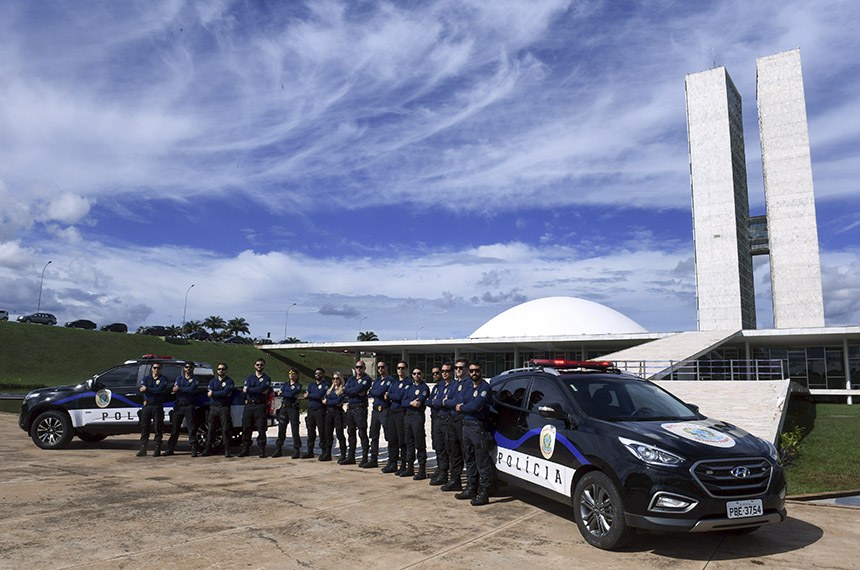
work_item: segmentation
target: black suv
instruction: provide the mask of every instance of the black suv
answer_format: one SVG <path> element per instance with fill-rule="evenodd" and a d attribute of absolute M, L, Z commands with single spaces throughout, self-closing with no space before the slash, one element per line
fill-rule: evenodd
<path fill-rule="evenodd" d="M 36 445 L 43 449 L 60 449 L 67 446 L 74 435 L 86 442 L 99 442 L 109 435 L 139 433 L 138 413 L 142 406 L 143 397 L 139 389 L 142 379 L 150 373 L 152 363 L 162 363 L 162 375 L 171 382 L 180 375 L 185 362 L 168 356 L 145 355 L 139 359 L 129 360 L 105 371 L 78 385 L 49 387 L 32 391 L 24 398 L 19 419 L 19 427 L 29 434 Z M 194 402 L 198 423 L 201 427 L 197 435 L 202 445 L 206 432 L 205 418 L 209 407 L 207 387 L 214 374 L 209 364 L 197 363 L 195 374 L 200 382 Z M 243 401 L 240 382 L 238 389 L 234 391 L 231 413 L 234 427 L 230 443 L 236 443 L 240 434 Z M 165 424 L 169 426 L 172 418 L 174 396 L 168 395 L 165 400 Z M 269 426 L 274 425 L 274 394 L 269 395 Z M 220 445 L 220 435 L 214 440 Z"/>
<path fill-rule="evenodd" d="M 686 532 L 721 530 L 749 532 L 764 524 L 785 520 L 786 481 L 775 447 L 735 426 L 702 416 L 694 405 L 688 405 L 655 384 L 621 372 L 610 362 L 547 360 L 531 360 L 531 366 L 502 373 L 491 381 L 495 424 L 493 459 L 500 480 L 573 506 L 576 523 L 584 539 L 597 548 L 614 549 L 625 545 L 634 529 Z"/>

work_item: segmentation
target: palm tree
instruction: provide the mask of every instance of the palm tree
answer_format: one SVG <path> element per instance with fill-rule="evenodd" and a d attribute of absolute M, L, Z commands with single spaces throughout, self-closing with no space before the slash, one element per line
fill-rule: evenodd
<path fill-rule="evenodd" d="M 294 337 L 291 336 L 281 341 L 281 344 L 289 344 L 302 343 L 301 339 Z"/>
<path fill-rule="evenodd" d="M 188 321 L 183 325 L 181 333 L 185 334 L 189 334 L 198 331 L 203 330 L 203 326 L 201 321 Z"/>
<path fill-rule="evenodd" d="M 208 329 L 211 333 L 215 334 L 217 330 L 222 330 L 227 328 L 227 323 L 222 317 L 217 315 L 213 315 L 205 319 L 202 326 Z"/>
<path fill-rule="evenodd" d="M 167 336 L 174 337 L 180 336 L 182 333 L 182 329 L 179 327 L 175 325 L 171 325 L 167 327 Z"/>
<path fill-rule="evenodd" d="M 237 336 L 241 334 L 249 334 L 249 325 L 245 319 L 241 317 L 237 317 L 230 320 L 226 323 L 226 328 L 232 335 Z"/>
<path fill-rule="evenodd" d="M 379 340 L 379 338 L 374 331 L 363 331 L 358 334 L 357 339 L 359 341 L 375 341 Z"/>

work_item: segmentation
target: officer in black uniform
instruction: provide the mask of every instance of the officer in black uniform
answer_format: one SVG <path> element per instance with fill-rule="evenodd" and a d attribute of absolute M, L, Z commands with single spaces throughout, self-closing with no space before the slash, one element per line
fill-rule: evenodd
<path fill-rule="evenodd" d="M 452 363 L 446 362 L 440 367 L 433 367 L 433 378 L 436 382 L 431 390 L 429 401 L 431 408 L 431 437 L 432 445 L 436 455 L 437 470 L 430 481 L 430 485 L 443 485 L 448 482 L 449 456 L 447 449 L 446 435 L 449 411 L 442 406 L 442 402 L 452 381 Z"/>
<path fill-rule="evenodd" d="M 456 499 L 470 499 L 471 506 L 488 505 L 489 491 L 494 482 L 494 476 L 490 453 L 492 435 L 488 425 L 490 401 L 490 385 L 482 379 L 480 364 L 472 363 L 469 367 L 469 373 L 472 381 L 469 389 L 455 408 L 463 414 L 463 453 L 466 467 L 467 485 L 464 490 L 456 495 Z"/>
<path fill-rule="evenodd" d="M 412 385 L 405 391 L 401 401 L 404 412 L 404 420 L 406 451 L 406 468 L 399 476 L 404 477 L 412 476 L 414 480 L 421 480 L 426 479 L 426 463 L 427 459 L 425 425 L 425 412 L 426 402 L 431 391 L 423 379 L 423 371 L 417 367 L 412 370 Z M 414 469 L 413 464 L 416 458 L 417 450 L 418 470 L 417 475 Z"/>
<path fill-rule="evenodd" d="M 387 366 L 383 361 L 376 364 L 377 376 L 372 385 L 369 394 L 372 406 L 371 419 L 369 431 L 370 445 L 370 459 L 365 467 L 369 468 L 378 466 L 378 455 L 380 431 L 384 433 L 386 441 L 391 441 L 388 429 L 389 402 L 385 399 L 385 395 L 393 379 L 387 373 Z M 391 462 L 390 455 L 391 450 L 389 447 L 389 463 Z"/>
<path fill-rule="evenodd" d="M 255 429 L 258 433 L 257 440 L 260 458 L 264 458 L 266 454 L 267 431 L 267 400 L 271 387 L 271 378 L 264 373 L 265 359 L 260 358 L 255 361 L 255 371 L 246 378 L 242 389 L 244 396 L 244 405 L 242 421 L 243 435 L 243 447 L 238 456 L 243 457 L 249 456 L 252 438 L 252 433 Z"/>
<path fill-rule="evenodd" d="M 138 390 L 143 394 L 144 401 L 143 406 L 139 413 L 141 431 L 140 440 L 140 448 L 136 456 L 141 457 L 147 455 L 147 450 L 151 424 L 154 423 L 155 438 L 155 448 L 153 456 L 157 457 L 161 455 L 161 446 L 163 438 L 163 430 L 164 416 L 163 399 L 169 383 L 165 377 L 161 376 L 160 372 L 162 363 L 152 363 L 150 375 L 145 376 Z"/>
<path fill-rule="evenodd" d="M 307 451 L 301 455 L 301 458 L 314 458 L 314 447 L 316 440 L 317 434 L 319 434 L 320 444 L 321 449 L 327 449 L 325 429 L 325 410 L 322 402 L 330 386 L 325 379 L 325 370 L 322 368 L 316 368 L 314 372 L 314 382 L 309 383 L 306 390 L 306 397 L 308 401 L 308 410 L 306 418 L 307 437 L 308 441 Z"/>
<path fill-rule="evenodd" d="M 287 424 L 291 427 L 294 453 L 291 458 L 296 459 L 300 458 L 301 452 L 301 440 L 299 426 L 300 409 L 298 399 L 301 395 L 303 386 L 298 380 L 298 372 L 295 368 L 288 372 L 289 381 L 283 388 L 281 394 L 282 404 L 277 414 L 279 424 L 276 442 L 276 449 L 272 457 L 282 457 L 282 445 L 285 441 Z"/>
<path fill-rule="evenodd" d="M 195 362 L 186 362 L 183 366 L 183 372 L 176 378 L 172 391 L 176 398 L 174 402 L 171 433 L 164 456 L 170 456 L 174 454 L 174 449 L 179 437 L 180 429 L 184 419 L 187 425 L 188 434 L 192 457 L 198 457 L 197 426 L 194 410 L 193 401 L 199 382 L 194 373 Z"/>
<path fill-rule="evenodd" d="M 209 382 L 207 394 L 210 399 L 210 405 L 207 426 L 208 428 L 203 456 L 212 456 L 212 443 L 216 424 L 220 426 L 224 449 L 224 456 L 228 458 L 233 457 L 229 450 L 229 442 L 232 431 L 231 413 L 230 408 L 233 398 L 234 382 L 227 374 L 227 364 L 222 362 L 216 366 L 216 376 Z"/>
<path fill-rule="evenodd" d="M 460 401 L 468 387 L 469 380 L 466 375 L 469 364 L 467 359 L 460 358 L 455 361 L 454 370 L 455 376 L 443 400 L 443 406 L 448 412 L 448 421 L 446 435 L 446 441 L 449 458 L 450 471 L 448 483 L 441 486 L 442 491 L 462 491 L 462 484 L 461 479 L 464 463 L 462 451 L 462 414 L 456 410 L 456 406 Z"/>
<path fill-rule="evenodd" d="M 390 385 L 385 397 L 390 404 L 389 413 L 389 428 L 388 432 L 391 437 L 389 441 L 389 460 L 386 466 L 382 469 L 382 473 L 394 473 L 398 476 L 405 468 L 406 452 L 404 418 L 404 409 L 401 404 L 404 392 L 411 383 L 408 371 L 408 364 L 404 361 L 399 361 L 396 366 L 397 377 Z"/>
<path fill-rule="evenodd" d="M 355 464 L 355 459 L 357 439 L 356 434 L 361 441 L 362 453 L 362 459 L 359 466 L 367 468 L 369 461 L 369 442 L 367 432 L 367 411 L 368 393 L 372 384 L 372 380 L 365 372 L 365 365 L 363 361 L 357 360 L 354 367 L 354 373 L 347 381 L 345 387 L 345 393 L 347 397 L 347 413 L 346 420 L 348 436 L 348 456 L 344 464 Z"/>

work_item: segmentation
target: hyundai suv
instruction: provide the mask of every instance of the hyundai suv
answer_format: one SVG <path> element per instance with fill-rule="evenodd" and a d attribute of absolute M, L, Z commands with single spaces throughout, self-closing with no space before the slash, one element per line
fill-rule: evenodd
<path fill-rule="evenodd" d="M 529 367 L 503 373 L 491 381 L 495 424 L 493 459 L 500 480 L 572 506 L 579 531 L 587 542 L 601 549 L 616 549 L 626 544 L 634 529 L 683 532 L 722 530 L 749 532 L 764 524 L 784 521 L 786 482 L 775 446 L 731 424 L 702 416 L 695 406 L 687 404 L 651 382 L 622 373 L 609 362 L 550 360 L 532 360 Z"/>

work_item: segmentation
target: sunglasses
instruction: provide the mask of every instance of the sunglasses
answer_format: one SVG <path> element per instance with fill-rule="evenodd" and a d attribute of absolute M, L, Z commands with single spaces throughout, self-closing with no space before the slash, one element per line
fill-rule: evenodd
<path fill-rule="evenodd" d="M 442 368 L 441 373 L 450 373 L 451 370 L 449 369 L 443 369 Z"/>
<path fill-rule="evenodd" d="M 218 366 L 217 371 L 224 371 L 227 369 L 224 367 L 219 367 Z"/>
<path fill-rule="evenodd" d="M 155 370 L 161 369 L 161 366 L 152 366 L 152 369 Z"/>
<path fill-rule="evenodd" d="M 400 370 L 404 370 L 408 367 L 402 366 L 397 366 L 397 369 Z"/>
<path fill-rule="evenodd" d="M 454 368 L 458 370 L 463 369 L 466 367 L 464 366 L 455 366 Z"/>
<path fill-rule="evenodd" d="M 469 372 L 470 374 L 475 373 L 479 373 L 482 371 L 479 369 L 469 369 Z"/>
<path fill-rule="evenodd" d="M 421 376 L 422 374 L 422 372 L 412 372 L 412 375 L 415 376 Z"/>

